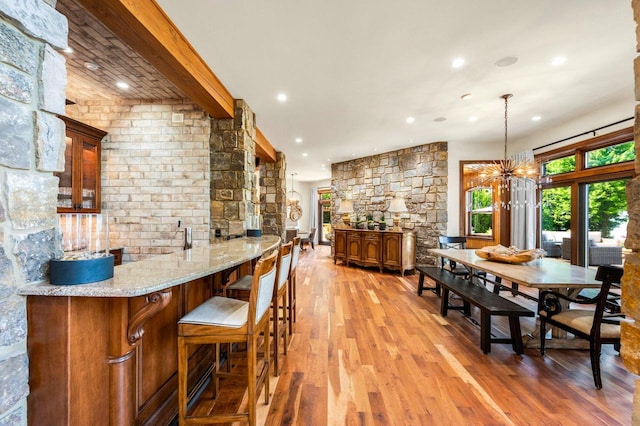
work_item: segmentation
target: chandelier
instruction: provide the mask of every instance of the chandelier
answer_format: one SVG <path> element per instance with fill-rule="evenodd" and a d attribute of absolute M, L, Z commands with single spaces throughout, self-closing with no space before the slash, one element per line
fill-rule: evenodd
<path fill-rule="evenodd" d="M 541 166 L 540 162 L 530 159 L 507 158 L 508 132 L 508 99 L 512 97 L 512 94 L 505 94 L 500 97 L 504 100 L 504 155 L 502 160 L 484 165 L 478 170 L 478 176 L 473 187 L 481 187 L 494 186 L 498 189 L 500 196 L 500 202 L 495 204 L 495 208 L 505 208 L 518 207 L 522 205 L 536 205 L 535 196 L 514 197 L 514 192 L 521 192 L 531 188 L 537 189 L 541 181 L 540 174 Z"/>

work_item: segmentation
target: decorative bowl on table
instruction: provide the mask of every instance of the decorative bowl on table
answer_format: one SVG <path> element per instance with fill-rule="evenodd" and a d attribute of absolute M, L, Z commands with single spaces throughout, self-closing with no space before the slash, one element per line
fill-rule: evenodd
<path fill-rule="evenodd" d="M 507 247 L 500 245 L 495 246 L 488 246 L 475 251 L 476 255 L 484 259 L 498 262 L 516 264 L 529 262 L 544 256 L 544 251 L 540 249 L 520 250 L 516 246 Z"/>

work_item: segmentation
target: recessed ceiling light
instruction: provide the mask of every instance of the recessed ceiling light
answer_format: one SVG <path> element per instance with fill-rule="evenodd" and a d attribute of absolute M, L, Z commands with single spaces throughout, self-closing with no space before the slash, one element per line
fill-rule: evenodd
<path fill-rule="evenodd" d="M 94 71 L 98 70 L 101 67 L 97 64 L 92 62 L 87 62 L 89 61 L 83 63 L 84 67 L 89 70 Z"/>
<path fill-rule="evenodd" d="M 433 120 L 436 122 L 443 122 L 447 120 L 446 117 L 438 117 Z"/>
<path fill-rule="evenodd" d="M 467 100 L 471 98 L 472 96 L 472 94 L 468 93 L 464 94 L 461 97 L 462 100 Z"/>
<path fill-rule="evenodd" d="M 414 141 L 415 140 L 411 139 L 407 141 L 410 143 L 413 143 Z"/>
<path fill-rule="evenodd" d="M 415 122 L 415 118 L 411 116 L 406 118 L 406 123 L 411 124 Z"/>
<path fill-rule="evenodd" d="M 286 94 L 284 93 L 279 93 L 277 96 L 277 100 L 280 102 L 286 102 L 288 98 Z"/>
<path fill-rule="evenodd" d="M 455 69 L 458 69 L 464 66 L 465 62 L 466 61 L 462 58 L 457 58 L 455 59 L 454 59 L 451 66 Z"/>
<path fill-rule="evenodd" d="M 327 162 L 331 162 L 331 159 L 329 158 L 328 157 Z"/>
<path fill-rule="evenodd" d="M 123 81 L 118 81 L 117 83 L 116 81 L 116 86 L 121 89 L 126 90 L 130 88 L 129 84 Z"/>
<path fill-rule="evenodd" d="M 303 139 L 301 138 L 296 138 L 295 141 L 297 143 L 302 143 L 303 141 Z"/>
<path fill-rule="evenodd" d="M 561 65 L 565 63 L 567 59 L 563 56 L 558 56 L 554 58 L 551 63 L 553 66 L 557 66 Z"/>
<path fill-rule="evenodd" d="M 469 122 L 476 122 L 478 119 L 478 117 L 476 116 L 470 116 L 469 118 Z"/>
<path fill-rule="evenodd" d="M 507 67 L 513 65 L 518 62 L 519 58 L 514 56 L 508 56 L 498 60 L 495 64 L 496 67 L 502 67 L 500 68 Z"/>
<path fill-rule="evenodd" d="M 303 158 L 304 157 L 307 157 L 308 155 L 308 153 L 302 153 Z"/>
<path fill-rule="evenodd" d="M 530 119 L 533 121 L 537 121 L 541 120 L 541 116 L 537 115 L 535 116 L 534 116 Z"/>

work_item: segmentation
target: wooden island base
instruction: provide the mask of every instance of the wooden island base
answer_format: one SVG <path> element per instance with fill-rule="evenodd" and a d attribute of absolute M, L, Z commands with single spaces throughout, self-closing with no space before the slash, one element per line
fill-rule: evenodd
<path fill-rule="evenodd" d="M 227 246 L 197 249 L 119 266 L 115 270 L 114 278 L 100 283 L 72 286 L 35 285 L 22 290 L 27 295 L 28 349 L 30 364 L 30 394 L 28 398 L 28 418 L 31 425 L 169 425 L 177 414 L 177 322 L 184 315 L 220 291 L 224 283 L 238 275 L 251 273 L 253 263 L 261 254 L 278 246 L 280 239 L 276 237 L 262 238 L 262 243 L 250 239 L 233 241 Z M 190 348 L 189 388 L 192 393 L 203 385 L 213 368 L 215 352 L 206 346 Z"/>

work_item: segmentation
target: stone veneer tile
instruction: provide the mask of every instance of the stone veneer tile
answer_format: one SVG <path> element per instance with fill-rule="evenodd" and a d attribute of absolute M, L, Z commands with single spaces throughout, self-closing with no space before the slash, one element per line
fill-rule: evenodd
<path fill-rule="evenodd" d="M 3 417 L 0 418 L 0 426 L 14 426 L 23 425 L 27 424 L 26 416 L 26 412 L 22 406 L 18 406 L 17 408 L 8 413 Z"/>
<path fill-rule="evenodd" d="M 13 296 L 4 299 L 0 299 L 0 346 L 8 346 L 16 344 L 27 338 L 27 327 L 26 298 L 19 296 Z"/>
<path fill-rule="evenodd" d="M 64 57 L 52 49 L 50 46 L 46 45 L 44 51 L 39 83 L 40 91 L 39 108 L 45 111 L 63 115 L 65 114 L 66 86 L 67 75 Z"/>
<path fill-rule="evenodd" d="M 15 289 L 14 275 L 13 272 L 13 266 L 10 259 L 6 255 L 6 253 L 3 247 L 0 247 L 0 300 L 9 296 L 13 294 Z M 2 232 L 0 232 L 0 237 L 4 236 Z"/>
<path fill-rule="evenodd" d="M 26 353 L 22 353 L 1 361 L 0 362 L 0 413 L 3 413 L 10 409 L 20 400 L 28 395 L 28 361 Z"/>
<path fill-rule="evenodd" d="M 66 17 L 44 2 L 40 0 L 24 0 L 20 1 L 12 0 L 0 0 L 0 9 L 4 15 L 8 17 L 20 29 L 29 35 L 33 36 L 50 44 L 60 49 L 68 48 L 68 22 Z"/>
<path fill-rule="evenodd" d="M 32 173 L 20 173 L 8 172 L 6 178 L 6 186 L 5 190 L 8 202 L 7 211 L 15 229 L 21 230 L 39 227 L 52 227 L 57 225 L 57 213 L 56 209 L 58 189 L 58 178 L 50 175 L 43 175 Z"/>
<path fill-rule="evenodd" d="M 4 165 L 11 168 L 22 169 L 28 169 L 30 165 L 31 151 L 31 146 L 33 138 L 33 121 L 31 112 L 27 107 L 0 97 L 0 165 Z"/>
<path fill-rule="evenodd" d="M 49 260 L 53 258 L 59 248 L 57 246 L 55 229 L 45 230 L 24 236 L 14 236 L 14 253 L 17 258 L 18 264 L 21 269 L 27 283 L 44 280 L 48 274 L 48 266 Z"/>
<path fill-rule="evenodd" d="M 36 140 L 36 149 L 37 169 L 41 171 L 64 171 L 65 151 L 65 129 L 64 122 L 54 115 L 37 111 L 35 120 Z"/>
<path fill-rule="evenodd" d="M 0 95 L 27 104 L 31 102 L 33 90 L 33 84 L 29 76 L 4 64 L 0 63 L 0 74 L 3 78 L 0 79 Z"/>
<path fill-rule="evenodd" d="M 31 75 L 35 73 L 37 66 L 37 49 L 36 44 L 4 22 L 0 22 L 0 62 L 7 63 Z"/>

